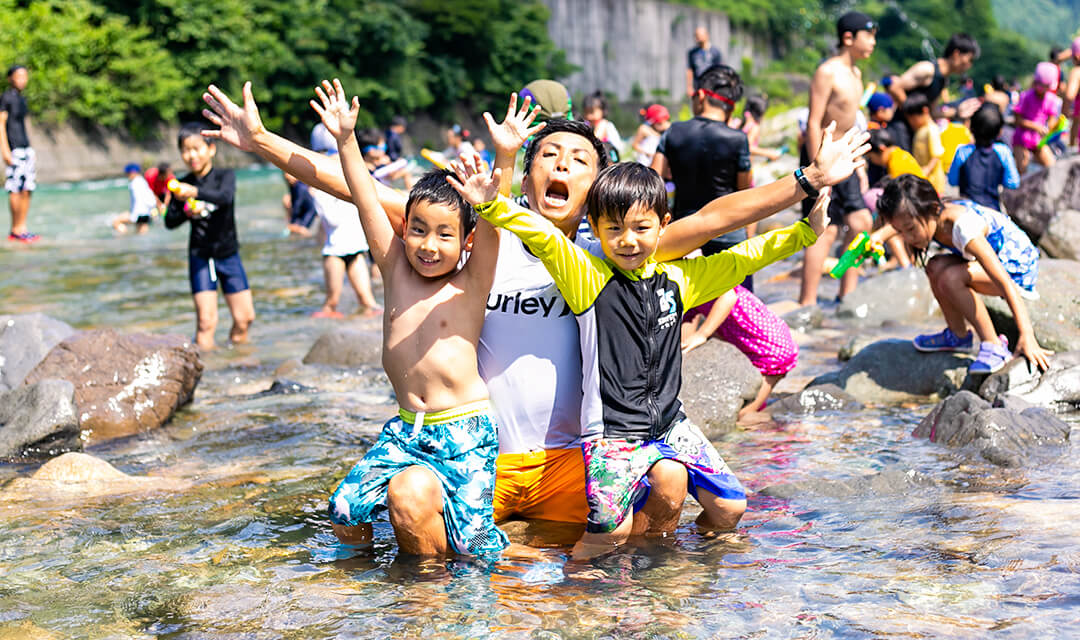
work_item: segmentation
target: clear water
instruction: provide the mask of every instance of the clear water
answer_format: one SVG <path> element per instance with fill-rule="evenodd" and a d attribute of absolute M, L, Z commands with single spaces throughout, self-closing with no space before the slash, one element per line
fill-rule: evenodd
<path fill-rule="evenodd" d="M 394 408 L 388 383 L 378 370 L 322 371 L 316 394 L 258 397 L 283 362 L 302 356 L 327 323 L 307 317 L 322 302 L 322 278 L 316 242 L 281 238 L 283 182 L 275 171 L 255 170 L 241 173 L 237 218 L 258 314 L 252 345 L 211 354 L 194 402 L 156 433 L 97 446 L 90 452 L 126 472 L 161 478 L 158 490 L 94 497 L 19 484 L 32 466 L 0 467 L 0 637 L 226 638 L 331 637 L 687 638 L 1076 637 L 1080 632 L 1080 465 L 1070 449 L 1023 470 L 1001 470 L 908 435 L 928 406 L 837 413 L 718 437 L 717 446 L 754 495 L 737 537 L 723 539 L 701 535 L 692 523 L 698 509 L 690 501 L 679 530 L 669 538 L 642 542 L 586 565 L 567 565 L 567 546 L 547 547 L 542 561 L 417 561 L 397 557 L 389 525 L 377 525 L 374 554 L 339 546 L 324 515 L 328 493 L 364 451 Z M 46 239 L 36 247 L 0 247 L 0 296 L 5 314 L 43 311 L 81 328 L 100 327 L 189 334 L 194 322 L 185 269 L 186 230 L 166 232 L 157 224 L 148 236 L 115 238 L 107 222 L 127 201 L 120 181 L 43 188 L 35 197 L 30 225 Z M 755 491 L 786 482 L 850 480 L 883 471 L 911 474 L 923 482 L 893 491 L 838 491 L 825 487 L 780 500 Z M 799 375 L 835 366 L 830 350 L 808 348 Z M 518 525 L 510 529 L 517 540 L 536 540 Z M 227 336 L 227 313 L 223 304 L 219 340 Z M 373 321 L 349 320 L 358 327 L 377 332 Z M 347 293 L 345 311 L 356 308 Z"/>

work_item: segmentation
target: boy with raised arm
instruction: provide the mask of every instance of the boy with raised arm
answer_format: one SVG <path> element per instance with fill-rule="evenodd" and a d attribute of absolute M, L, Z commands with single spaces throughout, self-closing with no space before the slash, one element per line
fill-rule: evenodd
<path fill-rule="evenodd" d="M 498 236 L 490 223 L 475 224 L 475 212 L 449 183 L 446 172 L 432 172 L 420 179 L 409 194 L 402 235 L 398 237 L 378 200 L 354 133 L 359 104 L 355 96 L 350 105 L 338 80 L 315 89 L 320 102 L 310 101 L 330 133 L 337 139 L 343 172 L 369 243 L 372 256 L 384 276 L 385 292 L 382 362 L 400 405 L 399 415 L 386 423 L 377 442 L 343 480 L 329 501 L 334 531 L 344 543 L 368 543 L 371 539 L 371 521 L 387 507 L 387 487 L 402 482 L 419 492 L 441 492 L 441 527 L 418 532 L 394 530 L 397 536 L 408 536 L 408 549 L 426 556 L 449 550 L 468 555 L 500 552 L 507 544 L 505 535 L 495 526 L 492 514 L 492 498 L 498 449 L 496 420 L 489 404 L 487 389 L 477 370 L 477 345 L 497 256 Z M 459 270 L 459 262 L 475 243 L 479 247 Z M 390 523 L 399 522 L 391 506 Z"/>
<path fill-rule="evenodd" d="M 515 234 L 544 263 L 578 322 L 583 365 L 582 446 L 586 470 L 587 532 L 575 550 L 575 557 L 585 558 L 624 542 L 633 529 L 632 506 L 647 493 L 646 475 L 660 460 L 672 460 L 686 467 L 689 491 L 704 508 L 697 524 L 709 529 L 734 529 L 746 508 L 744 489 L 706 437 L 687 420 L 678 397 L 681 385 L 681 317 L 684 310 L 716 298 L 755 271 L 814 242 L 824 229 L 824 210 L 828 203 L 828 188 L 824 188 L 809 220 L 760 236 L 715 255 L 657 263 L 654 257 L 658 242 L 670 218 L 664 181 L 653 169 L 634 163 L 621 163 L 602 170 L 587 195 L 587 212 L 591 230 L 599 240 L 604 258 L 596 257 L 567 238 L 552 222 L 499 196 L 496 183 L 489 185 L 479 199 L 475 191 L 463 193 L 484 219 Z"/>

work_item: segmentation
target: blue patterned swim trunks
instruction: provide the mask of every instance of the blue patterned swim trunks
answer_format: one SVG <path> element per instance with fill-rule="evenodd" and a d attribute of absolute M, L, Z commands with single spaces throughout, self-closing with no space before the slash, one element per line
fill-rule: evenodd
<path fill-rule="evenodd" d="M 492 504 L 498 448 L 496 419 L 487 400 L 431 414 L 417 414 L 401 409 L 399 415 L 386 423 L 377 441 L 339 485 L 329 500 L 330 519 L 337 525 L 351 526 L 373 521 L 387 510 L 387 487 L 393 476 L 411 466 L 422 466 L 431 470 L 439 480 L 442 488 L 445 526 L 449 546 L 459 554 L 480 555 L 499 553 L 507 544 L 507 536 L 494 524 Z"/>

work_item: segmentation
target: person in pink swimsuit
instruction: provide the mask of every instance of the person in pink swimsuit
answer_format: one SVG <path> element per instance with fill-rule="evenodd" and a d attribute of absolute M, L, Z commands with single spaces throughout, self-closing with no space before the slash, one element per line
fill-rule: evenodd
<path fill-rule="evenodd" d="M 1062 109 L 1062 100 L 1056 93 L 1060 74 L 1055 64 L 1048 62 L 1040 62 L 1036 67 L 1032 87 L 1021 94 L 1019 102 L 1015 109 L 1015 131 L 1013 137 L 1013 151 L 1019 173 L 1024 174 L 1032 156 L 1045 168 L 1054 165 L 1054 156 L 1049 145 L 1039 146 L 1039 142 L 1049 133 L 1053 119 L 1055 125 Z"/>
<path fill-rule="evenodd" d="M 761 422 L 769 418 L 761 412 L 776 383 L 796 366 L 798 359 L 798 348 L 786 323 L 766 307 L 763 302 L 747 289 L 739 285 L 716 300 L 691 309 L 684 316 L 682 347 L 684 354 L 702 344 L 711 337 L 716 337 L 737 347 L 765 377 L 756 397 L 739 411 L 737 421 L 741 424 Z"/>

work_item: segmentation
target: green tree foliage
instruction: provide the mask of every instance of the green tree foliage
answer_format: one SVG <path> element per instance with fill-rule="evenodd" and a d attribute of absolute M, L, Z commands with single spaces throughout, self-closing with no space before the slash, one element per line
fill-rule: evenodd
<path fill-rule="evenodd" d="M 27 90 L 27 99 L 34 113 L 48 124 L 75 118 L 110 127 L 125 127 L 137 134 L 161 120 L 175 118 L 179 99 L 190 89 L 189 81 L 173 64 L 168 52 L 152 39 L 148 29 L 131 25 L 126 17 L 113 15 L 85 0 L 55 0 L 18 4 L 12 0 L 0 0 L 0 48 L 8 57 L 8 63 L 18 62 L 29 67 L 32 75 Z"/>
<path fill-rule="evenodd" d="M 1080 0 L 1024 0 L 1020 2 L 1013 0 L 992 0 L 995 15 L 999 25 L 1018 33 L 1032 41 L 1040 43 L 1048 50 L 1050 46 L 1067 46 L 1080 30 Z"/>

